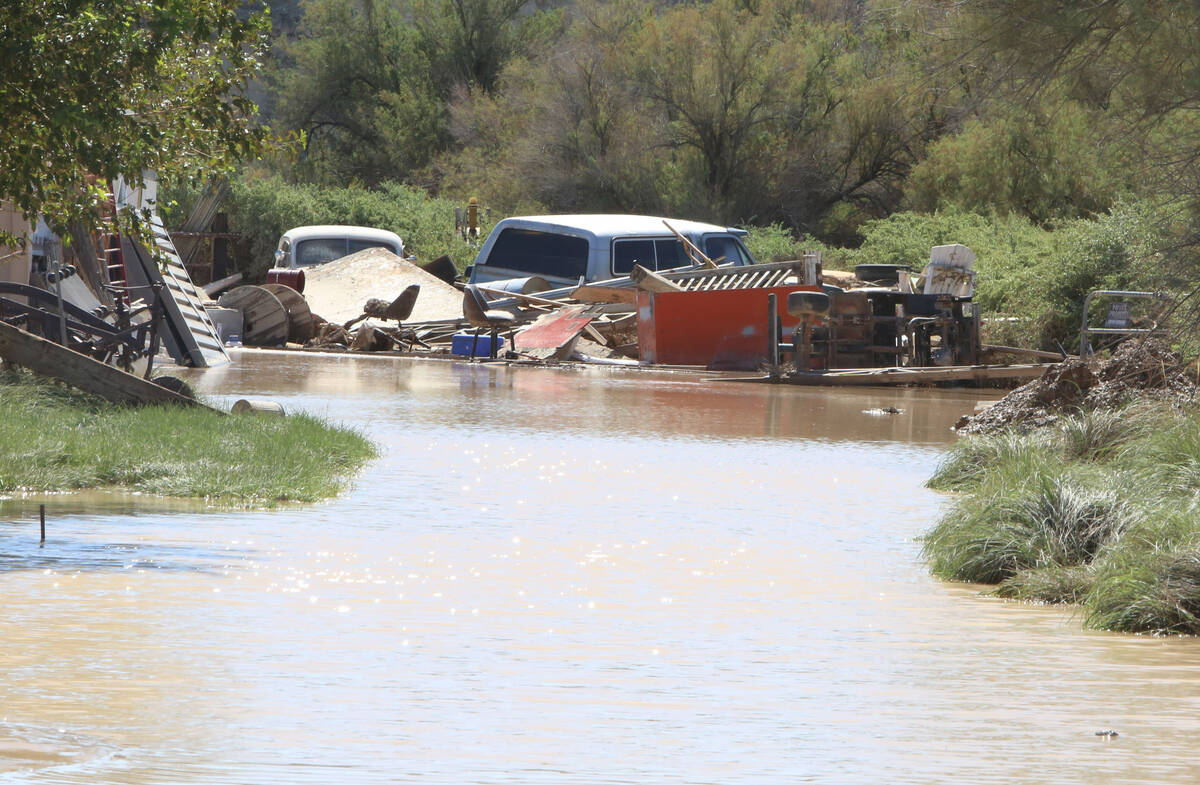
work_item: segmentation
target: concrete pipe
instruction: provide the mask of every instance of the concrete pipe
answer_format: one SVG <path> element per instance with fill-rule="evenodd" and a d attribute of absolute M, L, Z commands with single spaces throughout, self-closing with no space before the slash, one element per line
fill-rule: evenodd
<path fill-rule="evenodd" d="M 233 404 L 231 411 L 234 414 L 245 414 L 262 415 L 285 416 L 285 411 L 283 405 L 275 401 L 256 399 L 240 399 Z"/>

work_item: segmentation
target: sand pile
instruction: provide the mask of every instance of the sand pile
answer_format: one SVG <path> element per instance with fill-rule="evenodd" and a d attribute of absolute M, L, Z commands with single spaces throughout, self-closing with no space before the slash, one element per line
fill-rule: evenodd
<path fill-rule="evenodd" d="M 1075 359 L 1050 367 L 1043 376 L 1016 389 L 980 414 L 963 419 L 956 427 L 960 433 L 975 434 L 987 433 L 1010 427 L 1030 429 L 1053 423 L 1059 415 L 1081 409 L 1116 408 L 1136 399 L 1169 401 L 1182 405 L 1194 402 L 1197 394 L 1196 382 L 1188 373 L 1179 355 L 1157 340 L 1130 340 L 1122 344 L 1111 358 L 1097 364 Z"/>
<path fill-rule="evenodd" d="M 391 302 L 409 285 L 418 284 L 421 289 L 408 322 L 429 321 L 462 318 L 462 294 L 459 290 L 385 249 L 373 247 L 325 264 L 305 270 L 306 279 L 304 295 L 311 311 L 328 322 L 343 323 L 361 315 L 365 304 L 371 297 Z"/>

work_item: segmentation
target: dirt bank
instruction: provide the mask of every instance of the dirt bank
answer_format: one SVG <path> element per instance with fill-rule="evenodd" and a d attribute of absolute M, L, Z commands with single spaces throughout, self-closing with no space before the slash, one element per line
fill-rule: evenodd
<path fill-rule="evenodd" d="M 1045 375 L 1016 389 L 981 413 L 962 419 L 955 429 L 964 434 L 984 434 L 1007 428 L 1026 430 L 1052 424 L 1060 414 L 1086 409 L 1116 408 L 1138 399 L 1169 401 L 1184 407 L 1196 401 L 1197 389 L 1194 376 L 1180 356 L 1158 340 L 1131 340 L 1122 344 L 1111 358 L 1101 361 L 1069 360 L 1048 369 Z"/>

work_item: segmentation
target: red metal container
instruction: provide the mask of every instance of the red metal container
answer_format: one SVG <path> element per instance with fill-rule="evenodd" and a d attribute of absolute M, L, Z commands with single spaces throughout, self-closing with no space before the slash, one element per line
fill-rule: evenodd
<path fill-rule="evenodd" d="M 780 304 L 786 303 L 788 293 L 795 291 L 821 291 L 821 286 L 803 285 L 787 285 L 768 288 L 650 293 L 645 291 L 637 292 L 639 356 L 643 362 L 676 365 L 700 365 L 716 370 L 754 370 L 768 360 L 767 295 L 775 293 Z M 783 340 L 788 341 L 799 320 L 786 312 L 782 305 L 779 309 Z"/>

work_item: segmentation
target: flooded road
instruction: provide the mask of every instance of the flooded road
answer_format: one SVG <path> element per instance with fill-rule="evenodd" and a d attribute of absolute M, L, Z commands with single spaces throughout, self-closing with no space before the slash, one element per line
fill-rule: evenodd
<path fill-rule="evenodd" d="M 201 503 L 97 493 L 0 502 L 0 783 L 878 783 L 1192 783 L 1200 702 L 1200 642 L 1084 632 L 1072 611 L 1002 603 L 927 577 L 915 538 L 934 521 L 946 499 L 921 487 L 952 437 L 949 426 L 979 400 L 979 393 L 870 390 L 829 391 L 712 382 L 682 374 L 506 368 L 377 358 L 347 359 L 243 352 L 235 366 L 192 375 L 197 387 L 225 403 L 253 394 L 357 426 L 383 448 L 348 494 L 325 504 L 250 514 L 208 509 Z M 37 503 L 48 502 L 48 541 L 37 547 Z"/>

